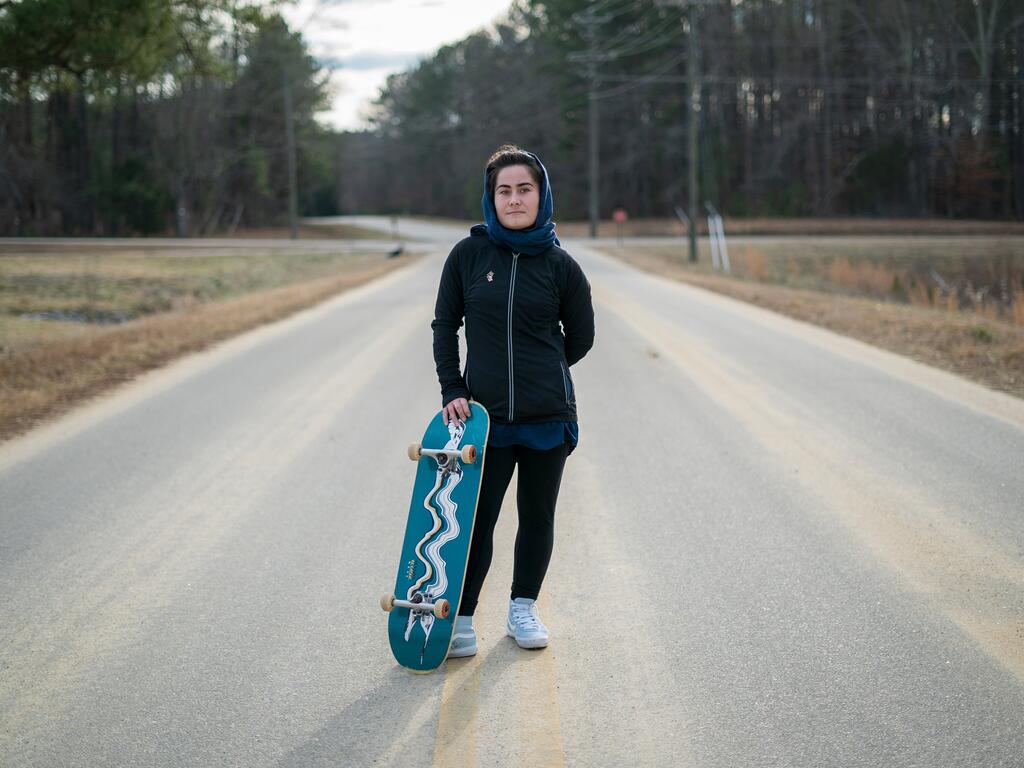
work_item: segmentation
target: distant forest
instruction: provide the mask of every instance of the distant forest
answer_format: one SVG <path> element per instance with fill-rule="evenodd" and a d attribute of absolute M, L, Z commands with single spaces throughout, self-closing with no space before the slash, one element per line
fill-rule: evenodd
<path fill-rule="evenodd" d="M 328 99 L 327 72 L 271 6 L 242 5 L 238 0 L 92 0 L 89 4 L 50 0 L 0 1 L 0 234 L 205 234 L 287 222 L 290 146 L 294 147 L 299 211 L 306 215 L 401 212 L 477 218 L 484 160 L 499 143 L 516 142 L 540 154 L 552 173 L 558 219 L 584 219 L 588 211 L 590 107 L 596 103 L 601 215 L 623 205 L 633 217 L 665 217 L 686 203 L 688 163 L 697 162 L 701 197 L 729 216 L 874 216 L 1024 219 L 1024 5 L 1018 0 L 739 0 L 701 3 L 695 10 L 696 65 L 700 76 L 697 156 L 686 150 L 690 100 L 686 76 L 691 53 L 684 3 L 673 0 L 516 0 L 506 18 L 492 28 L 442 48 L 408 72 L 392 76 L 380 95 L 369 130 L 338 134 L 315 121 Z"/>

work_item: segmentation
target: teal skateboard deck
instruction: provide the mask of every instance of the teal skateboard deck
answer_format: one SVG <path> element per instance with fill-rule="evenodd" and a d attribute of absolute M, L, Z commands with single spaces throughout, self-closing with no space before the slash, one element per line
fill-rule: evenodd
<path fill-rule="evenodd" d="M 447 656 L 463 588 L 489 433 L 489 417 L 485 408 L 475 402 L 470 404 L 472 416 L 464 422 L 443 423 L 442 413 L 438 412 L 427 427 L 421 443 L 410 445 L 409 455 L 418 465 L 394 592 L 381 598 L 381 607 L 389 612 L 388 629 L 391 649 L 398 663 L 415 672 L 428 672 L 437 668 Z"/>

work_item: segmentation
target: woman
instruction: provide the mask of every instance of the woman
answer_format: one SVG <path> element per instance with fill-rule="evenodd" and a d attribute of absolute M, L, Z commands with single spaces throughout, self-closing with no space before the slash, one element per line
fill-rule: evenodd
<path fill-rule="evenodd" d="M 464 589 L 449 657 L 473 656 L 478 649 L 472 619 L 491 560 L 493 532 L 514 468 L 518 465 L 517 503 L 519 519 L 507 629 L 522 648 L 542 648 L 548 644 L 548 633 L 534 607 L 552 554 L 554 513 L 565 460 L 578 443 L 576 403 L 569 367 L 581 359 L 594 343 L 594 318 L 589 284 L 578 264 L 559 245 L 552 220 L 553 200 L 546 170 L 536 155 L 506 144 L 494 153 L 486 165 L 482 203 L 486 225 L 477 225 L 449 253 L 441 278 L 432 326 L 434 355 L 442 393 L 444 420 L 470 418 L 470 397 L 489 409 L 491 428 Z M 467 361 L 461 373 L 457 331 L 466 320 Z"/>

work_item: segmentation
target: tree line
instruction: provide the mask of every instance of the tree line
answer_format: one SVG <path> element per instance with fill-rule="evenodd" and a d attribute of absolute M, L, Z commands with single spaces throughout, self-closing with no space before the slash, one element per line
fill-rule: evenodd
<path fill-rule="evenodd" d="M 0 1 L 0 235 L 112 235 L 174 233 L 191 237 L 281 221 L 288 211 L 287 147 L 284 102 L 290 96 L 296 140 L 301 208 L 312 209 L 336 199 L 335 135 L 317 125 L 313 115 L 327 106 L 326 76 L 301 39 L 270 6 L 227 0 L 91 0 L 87 3 L 58 0 Z"/>
<path fill-rule="evenodd" d="M 690 49 L 686 9 L 674 0 L 517 0 L 496 25 L 438 50 L 413 69 L 388 78 L 366 131 L 339 133 L 316 123 L 328 100 L 327 72 L 271 4 L 237 0 L 0 0 L 0 235 L 209 234 L 288 221 L 289 175 L 286 103 L 292 118 L 299 212 L 309 216 L 348 212 L 405 212 L 477 218 L 483 165 L 496 145 L 514 141 L 541 154 L 552 173 L 559 219 L 587 216 L 591 136 L 601 156 L 596 180 L 602 217 L 622 205 L 634 216 L 670 216 L 686 199 L 688 163 L 697 163 L 700 197 L 728 215 L 856 215 L 1024 218 L 1024 7 L 1012 0 L 739 0 L 703 3 L 694 12 L 695 49 Z M 693 114 L 700 134 L 696 156 L 687 151 L 687 131 Z M 686 72 L 692 63 L 699 74 L 699 93 L 688 91 Z"/>
<path fill-rule="evenodd" d="M 346 138 L 344 207 L 379 210 L 390 207 L 435 214 L 477 216 L 481 167 L 490 149 L 509 140 L 537 150 L 552 170 L 560 217 L 577 219 L 587 215 L 589 108 L 597 102 L 600 212 L 604 219 L 620 204 L 636 216 L 668 216 L 685 201 L 688 162 L 698 164 L 700 197 L 728 215 L 824 215 L 1024 218 L 1024 5 L 1007 0 L 749 0 L 701 4 L 695 11 L 696 50 L 689 51 L 685 8 L 652 0 L 518 0 L 497 28 L 445 47 L 412 71 L 392 77 L 379 98 L 373 131 Z M 686 71 L 692 55 L 699 75 L 698 156 L 688 157 L 686 134 L 691 113 Z"/>

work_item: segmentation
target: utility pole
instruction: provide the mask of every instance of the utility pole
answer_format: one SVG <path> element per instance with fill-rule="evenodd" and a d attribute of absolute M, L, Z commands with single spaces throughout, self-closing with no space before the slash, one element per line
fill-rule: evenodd
<path fill-rule="evenodd" d="M 596 63 L 592 57 L 588 64 L 588 77 L 590 84 L 588 97 L 589 171 L 589 232 L 591 239 L 597 238 L 597 234 L 599 218 L 599 181 L 600 177 L 599 154 L 599 127 L 598 102 L 596 90 L 597 77 Z"/>
<path fill-rule="evenodd" d="M 596 47 L 596 27 L 611 18 L 607 16 L 597 16 L 591 7 L 587 11 L 574 14 L 572 19 L 583 27 L 583 36 L 588 45 L 587 52 L 569 54 L 568 59 L 586 64 L 589 85 L 588 104 L 589 212 L 589 233 L 591 238 L 596 238 L 599 219 L 599 183 L 600 179 L 599 130 L 599 99 L 597 93 L 598 81 L 597 64 L 612 59 L 612 55 L 599 53 Z"/>
<path fill-rule="evenodd" d="M 688 134 L 688 203 L 691 226 L 689 230 L 689 262 L 697 263 L 697 248 L 696 225 L 698 214 L 698 134 L 701 100 L 701 85 L 697 59 L 698 51 L 697 29 L 694 3 L 690 2 L 687 6 L 688 44 L 687 71 L 690 96 L 690 104 Z"/>
<path fill-rule="evenodd" d="M 290 236 L 293 240 L 298 238 L 297 189 L 297 170 L 291 87 L 288 78 L 286 67 L 283 72 L 283 89 L 287 148 L 286 146 L 289 195 L 289 218 Z"/>
<path fill-rule="evenodd" d="M 696 225 L 699 213 L 698 204 L 698 179 L 699 153 L 698 144 L 701 103 L 702 79 L 699 68 L 699 46 L 696 11 L 697 6 L 710 4 L 716 0 L 657 0 L 657 5 L 685 8 L 686 12 L 685 22 L 688 33 L 687 84 L 689 99 L 688 140 L 688 196 L 687 205 L 689 221 L 689 262 L 697 262 L 697 248 Z"/>

